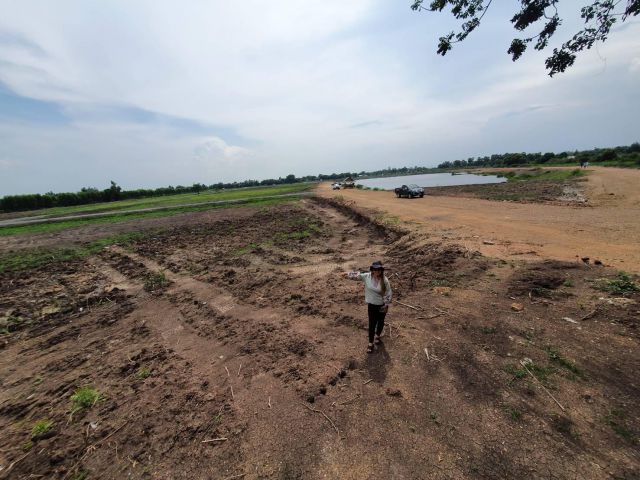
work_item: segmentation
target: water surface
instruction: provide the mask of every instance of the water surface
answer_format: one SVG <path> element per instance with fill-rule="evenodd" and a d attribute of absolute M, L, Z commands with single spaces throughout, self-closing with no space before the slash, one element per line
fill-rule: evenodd
<path fill-rule="evenodd" d="M 392 190 L 403 185 L 415 184 L 422 187 L 451 186 L 461 185 L 480 184 L 501 183 L 506 182 L 506 178 L 498 177 L 494 175 L 480 175 L 464 173 L 453 175 L 450 173 L 437 173 L 435 174 L 427 174 L 391 177 L 381 177 L 356 180 L 356 184 L 360 184 L 367 187 L 388 190 Z"/>

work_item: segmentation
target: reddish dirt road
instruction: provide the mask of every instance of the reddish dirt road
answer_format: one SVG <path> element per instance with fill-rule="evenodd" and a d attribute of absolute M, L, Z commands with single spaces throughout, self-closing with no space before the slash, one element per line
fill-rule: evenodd
<path fill-rule="evenodd" d="M 640 272 L 640 170 L 594 167 L 588 178 L 586 189 L 588 203 L 586 207 L 489 201 L 480 199 L 428 196 L 423 199 L 396 199 L 391 192 L 352 190 L 331 191 L 329 184 L 322 184 L 317 191 L 323 196 L 332 197 L 338 194 L 364 208 L 379 209 L 404 221 L 417 223 L 434 240 L 452 240 L 490 256 L 501 258 L 550 258 L 573 262 L 578 257 L 589 257 L 620 269 L 636 272 Z M 488 246 L 485 241 L 495 243 Z"/>

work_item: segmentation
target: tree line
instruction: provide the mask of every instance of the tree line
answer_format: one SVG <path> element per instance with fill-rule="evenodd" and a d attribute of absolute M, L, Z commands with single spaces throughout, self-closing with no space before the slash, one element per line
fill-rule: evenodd
<path fill-rule="evenodd" d="M 149 189 L 124 190 L 113 181 L 108 188 L 101 190 L 87 186 L 78 192 L 13 195 L 5 196 L 0 199 L 0 212 L 13 212 L 34 210 L 55 207 L 73 206 L 87 204 L 189 193 L 199 193 L 206 190 L 217 190 L 276 185 L 343 179 L 347 177 L 371 177 L 420 174 L 432 173 L 446 169 L 477 167 L 508 167 L 535 164 L 553 164 L 586 161 L 595 162 L 631 164 L 640 166 L 640 143 L 636 142 L 628 146 L 582 151 L 556 153 L 506 153 L 468 159 L 442 162 L 436 168 L 423 166 L 388 168 L 373 171 L 345 172 L 297 177 L 293 174 L 275 179 L 253 180 L 226 183 L 220 182 L 208 185 L 197 182 L 190 186 L 172 186 Z"/>
<path fill-rule="evenodd" d="M 636 142 L 628 146 L 620 146 L 612 148 L 598 148 L 590 150 L 569 152 L 565 151 L 557 154 L 552 152 L 542 153 L 508 153 L 479 157 L 471 157 L 465 160 L 446 161 L 438 165 L 438 169 L 451 169 L 475 167 L 511 167 L 535 164 L 562 164 L 574 162 L 578 164 L 583 161 L 587 161 L 591 163 L 617 163 L 631 166 L 635 165 L 640 166 L 640 143 Z"/>
<path fill-rule="evenodd" d="M 149 189 L 124 190 L 113 181 L 111 181 L 110 187 L 102 190 L 91 187 L 82 188 L 79 192 L 69 192 L 37 194 L 9 195 L 0 199 L 0 211 L 7 212 L 27 211 L 55 207 L 73 206 L 96 203 L 111 202 L 121 200 L 145 198 L 190 193 L 199 193 L 206 190 L 218 190 L 262 186 L 278 185 L 317 180 L 316 176 L 309 176 L 297 178 L 292 174 L 283 178 L 273 179 L 266 179 L 261 181 L 253 180 L 226 183 L 220 182 L 209 185 L 198 183 L 188 186 L 172 186 Z"/>

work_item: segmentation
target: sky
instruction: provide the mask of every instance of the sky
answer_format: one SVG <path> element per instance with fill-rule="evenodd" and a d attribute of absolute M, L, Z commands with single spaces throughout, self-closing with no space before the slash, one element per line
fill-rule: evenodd
<path fill-rule="evenodd" d="M 549 78 L 543 63 L 550 52 L 529 51 L 515 63 L 506 52 L 516 34 L 509 21 L 517 9 L 517 2 L 494 2 L 478 30 L 444 57 L 436 54 L 438 37 L 457 27 L 448 13 L 413 12 L 409 0 L 279 0 L 274 2 L 199 0 L 112 0 L 105 2 L 78 0 L 0 0 L 0 195 L 77 190 L 83 187 L 107 188 L 111 179 L 126 189 L 237 181 L 407 166 L 434 166 L 444 161 L 508 152 L 556 152 L 625 145 L 640 141 L 637 117 L 640 106 L 640 23 L 637 18 L 615 27 L 608 41 L 579 56 L 573 69 Z M 550 45 L 558 47 L 578 30 L 581 1 L 563 0 L 558 7 L 564 22 Z"/>

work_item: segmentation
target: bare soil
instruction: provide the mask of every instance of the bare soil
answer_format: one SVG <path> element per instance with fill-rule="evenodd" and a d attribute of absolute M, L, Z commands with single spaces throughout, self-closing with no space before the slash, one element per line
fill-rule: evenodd
<path fill-rule="evenodd" d="M 474 198 L 501 201 L 512 201 L 530 203 L 539 203 L 559 205 L 586 206 L 587 200 L 583 191 L 583 185 L 586 179 L 581 177 L 562 181 L 544 181 L 540 180 L 532 181 L 509 182 L 493 184 L 484 184 L 436 187 L 425 188 L 426 195 Z"/>
<path fill-rule="evenodd" d="M 565 205 L 560 202 L 534 203 L 499 201 L 451 196 L 428 195 L 421 199 L 397 199 L 392 192 L 352 190 L 331 191 L 329 184 L 322 184 L 317 191 L 320 195 L 331 198 L 337 194 L 363 208 L 374 209 L 394 217 L 401 222 L 409 222 L 434 241 L 456 242 L 489 256 L 509 260 L 537 260 L 549 258 L 572 262 L 585 256 L 622 270 L 640 273 L 640 169 L 593 167 L 584 184 L 583 194 L 586 198 L 586 205 Z"/>
<path fill-rule="evenodd" d="M 0 337 L 0 478 L 109 479 L 390 479 L 569 479 L 638 478 L 640 421 L 639 293 L 614 294 L 601 290 L 617 272 L 580 261 L 504 261 L 457 242 L 435 240 L 418 229 L 385 225 L 383 217 L 348 203 L 319 199 L 261 209 L 234 209 L 234 215 L 187 223 L 153 233 L 126 249 L 115 245 L 86 260 L 48 265 L 36 270 L 0 274 L 0 314 L 6 333 Z M 383 341 L 373 354 L 366 354 L 366 313 L 361 284 L 340 278 L 339 271 L 365 268 L 375 259 L 384 261 L 397 301 L 390 311 Z M 103 397 L 89 408 L 73 412 L 72 393 L 84 384 L 95 387 Z M 41 418 L 53 421 L 52 431 L 32 437 L 32 426 Z M 528 372 L 519 362 L 529 358 Z"/>

